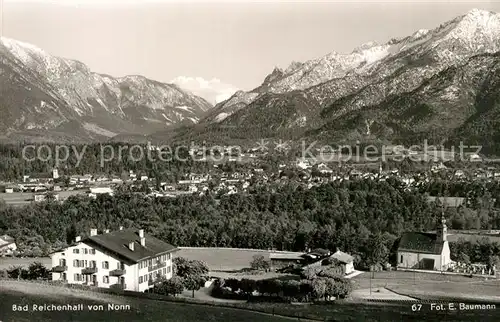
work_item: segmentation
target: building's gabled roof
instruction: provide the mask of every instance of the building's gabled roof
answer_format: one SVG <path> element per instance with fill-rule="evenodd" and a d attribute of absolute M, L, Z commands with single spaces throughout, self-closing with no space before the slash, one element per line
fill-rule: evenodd
<path fill-rule="evenodd" d="M 148 234 L 144 234 L 145 240 L 145 246 L 143 247 L 140 243 L 140 238 L 137 229 L 125 229 L 123 230 L 115 231 L 98 235 L 91 236 L 82 240 L 83 243 L 94 246 L 97 248 L 104 249 L 118 257 L 122 258 L 129 262 L 136 263 L 144 259 L 158 256 L 158 255 L 178 250 L 176 247 L 162 241 Z M 134 249 L 133 251 L 129 249 L 129 243 L 134 241 Z"/>
<path fill-rule="evenodd" d="M 0 237 L 0 247 L 6 246 L 11 244 L 15 243 L 15 239 L 8 235 L 3 235 L 1 236 Z"/>
<path fill-rule="evenodd" d="M 270 253 L 269 255 L 269 259 L 272 260 L 302 260 L 304 254 L 302 253 Z"/>
<path fill-rule="evenodd" d="M 437 234 L 431 233 L 412 232 L 408 232 L 403 234 L 399 243 L 398 251 L 404 251 L 418 253 L 437 254 L 441 254 L 443 247 L 444 243 L 437 240 Z"/>
<path fill-rule="evenodd" d="M 346 264 L 353 262 L 354 258 L 350 255 L 341 251 L 338 250 L 333 254 L 329 257 L 337 259 L 340 262 Z"/>

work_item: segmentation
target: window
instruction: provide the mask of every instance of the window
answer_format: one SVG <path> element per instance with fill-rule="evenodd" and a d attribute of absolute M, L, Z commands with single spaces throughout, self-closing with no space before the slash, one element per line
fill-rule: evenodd
<path fill-rule="evenodd" d="M 82 280 L 81 275 L 79 273 L 75 273 L 77 274 L 74 274 L 74 277 L 75 281 L 79 282 L 80 281 Z"/>
<path fill-rule="evenodd" d="M 403 263 L 403 255 L 401 255 L 400 258 L 400 263 Z"/>
<path fill-rule="evenodd" d="M 95 268 L 97 267 L 97 265 L 96 261 L 92 260 L 91 262 L 90 260 L 90 267 Z"/>
<path fill-rule="evenodd" d="M 75 254 L 79 254 L 79 249 L 75 248 L 74 250 L 73 248 L 73 253 Z"/>
<path fill-rule="evenodd" d="M 139 278 L 139 282 L 140 284 L 143 283 L 143 276 L 140 276 Z"/>
<path fill-rule="evenodd" d="M 84 248 L 82 248 L 82 253 L 84 254 L 88 254 L 88 249 Z"/>
<path fill-rule="evenodd" d="M 77 267 L 78 269 L 79 265 L 79 261 L 77 260 L 73 260 L 73 267 Z"/>
<path fill-rule="evenodd" d="M 148 267 L 151 267 L 152 265 L 152 259 L 149 259 L 148 262 Z"/>
<path fill-rule="evenodd" d="M 95 255 L 96 254 L 96 250 L 95 249 L 91 249 L 89 250 L 90 254 Z"/>
<path fill-rule="evenodd" d="M 152 280 L 152 273 L 150 273 L 148 279 L 148 280 Z"/>
<path fill-rule="evenodd" d="M 166 275 L 166 268 L 163 268 L 163 275 Z"/>
<path fill-rule="evenodd" d="M 65 253 L 62 253 L 62 256 L 65 256 Z"/>
<path fill-rule="evenodd" d="M 171 268 L 169 265 L 167 268 L 167 273 L 170 273 L 171 272 Z"/>
<path fill-rule="evenodd" d="M 169 252 L 167 255 L 167 260 L 170 260 L 171 259 L 171 255 Z"/>
<path fill-rule="evenodd" d="M 103 276 L 103 283 L 105 284 L 109 284 L 109 276 Z"/>
<path fill-rule="evenodd" d="M 109 262 L 107 261 L 103 261 L 102 264 L 103 269 L 109 269 Z"/>
<path fill-rule="evenodd" d="M 79 263 L 79 267 L 86 267 L 86 261 L 82 260 L 80 260 Z"/>
<path fill-rule="evenodd" d="M 74 275 L 74 281 L 78 281 L 78 275 L 76 272 Z"/>
<path fill-rule="evenodd" d="M 67 274 L 65 273 L 62 274 L 63 280 L 67 280 Z"/>

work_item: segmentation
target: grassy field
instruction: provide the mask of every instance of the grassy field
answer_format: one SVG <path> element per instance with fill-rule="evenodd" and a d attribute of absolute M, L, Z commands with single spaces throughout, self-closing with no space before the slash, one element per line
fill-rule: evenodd
<path fill-rule="evenodd" d="M 455 242 L 462 238 L 468 241 L 474 242 L 475 241 L 483 238 L 487 238 L 490 242 L 495 242 L 500 243 L 500 237 L 499 235 L 495 235 L 475 234 L 471 234 L 455 232 L 451 232 L 448 236 L 448 241 L 451 242 Z"/>
<path fill-rule="evenodd" d="M 4 200 L 7 205 L 20 206 L 28 204 L 32 202 L 34 198 L 35 193 L 25 192 L 24 193 L 18 192 L 13 193 L 0 193 L 0 200 Z M 55 192 L 58 194 L 61 201 L 64 200 L 70 196 L 80 194 L 84 194 L 86 190 L 76 190 L 72 191 L 65 191 Z"/>
<path fill-rule="evenodd" d="M 353 278 L 356 289 L 369 289 L 371 284 L 372 289 L 386 287 L 400 294 L 418 298 L 451 299 L 463 299 L 470 298 L 493 301 L 500 303 L 500 280 L 477 278 L 472 278 L 456 275 L 448 275 L 425 273 L 419 273 L 396 271 L 385 271 L 374 273 L 373 277 L 370 281 L 370 273 L 365 273 Z"/>
<path fill-rule="evenodd" d="M 162 321 L 183 322 L 206 321 L 233 321 L 250 322 L 259 321 L 268 322 L 289 321 L 289 318 L 283 318 L 236 309 L 181 303 L 164 302 L 146 299 L 124 298 L 116 296 L 72 290 L 62 289 L 58 287 L 25 283 L 10 282 L 0 285 L 0 321 L 18 322 L 31 321 L 43 322 L 48 321 Z M 33 310 L 33 305 L 53 305 L 59 305 L 70 304 L 74 305 L 83 304 L 83 310 L 75 311 L 52 311 L 38 312 Z M 28 306 L 29 312 L 13 311 L 13 305 L 20 306 Z M 103 305 L 103 310 L 90 310 L 88 305 Z M 108 310 L 108 304 L 116 304 L 120 306 L 120 310 Z M 71 294 L 65 293 L 71 291 Z"/>
<path fill-rule="evenodd" d="M 0 321 L 12 321 L 16 322 L 33 321 L 176 321 L 182 322 L 201 321 L 239 321 L 244 322 L 263 321 L 286 321 L 312 319 L 323 321 L 498 321 L 500 317 L 500 310 L 450 311 L 440 311 L 431 310 L 430 304 L 423 304 L 416 313 L 412 308 L 412 303 L 373 303 L 349 301 L 335 303 L 312 305 L 299 305 L 263 303 L 242 303 L 233 305 L 241 308 L 270 313 L 264 314 L 233 308 L 161 301 L 117 296 L 25 282 L 10 281 L 0 284 Z M 84 309 L 77 311 L 56 311 L 34 312 L 32 307 L 36 305 L 47 305 L 82 304 Z M 13 305 L 24 307 L 28 306 L 28 312 L 13 311 Z M 103 310 L 91 310 L 87 305 L 103 305 Z M 108 304 L 118 305 L 122 308 L 116 310 L 109 310 Z M 293 316 L 296 318 L 287 318 L 274 316 L 272 314 Z"/>
<path fill-rule="evenodd" d="M 267 259 L 271 251 L 261 250 L 238 249 L 222 248 L 183 248 L 175 255 L 177 256 L 184 257 L 188 259 L 193 259 L 202 260 L 206 262 L 211 270 L 216 271 L 236 271 L 251 267 L 250 264 L 254 255 L 263 255 Z"/>

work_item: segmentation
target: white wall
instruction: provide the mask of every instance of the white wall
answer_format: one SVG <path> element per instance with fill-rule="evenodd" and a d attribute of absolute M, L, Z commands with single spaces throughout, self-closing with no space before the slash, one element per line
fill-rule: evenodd
<path fill-rule="evenodd" d="M 449 241 L 445 241 L 443 247 L 443 249 L 441 257 L 441 265 L 443 266 L 443 270 L 446 270 L 451 262 L 451 254 L 448 242 Z"/>
<path fill-rule="evenodd" d="M 95 275 L 99 287 L 109 288 L 111 285 L 119 282 L 119 277 L 109 275 L 109 272 L 118 268 L 120 261 L 106 253 L 96 249 L 95 254 L 91 254 L 90 250 L 94 248 L 82 242 L 81 242 L 76 245 L 68 248 L 60 252 L 52 254 L 52 267 L 58 266 L 61 259 L 65 259 L 66 261 L 67 270 L 65 271 L 68 283 L 75 284 L 87 284 L 85 280 L 85 275 L 82 275 L 83 281 L 75 281 L 75 274 L 81 274 L 83 267 L 74 267 L 74 260 L 87 260 L 87 267 L 91 267 L 91 261 L 96 261 L 97 273 L 89 275 L 90 276 Z M 133 266 L 129 266 L 124 263 L 123 265 L 126 272 L 124 276 L 127 289 L 133 288 L 133 284 L 128 285 L 127 282 L 127 278 L 133 274 Z M 52 273 L 52 280 L 57 280 L 62 279 L 64 273 Z M 108 269 L 103 268 L 103 262 L 109 262 Z M 104 283 L 104 276 L 109 276 L 109 281 L 109 283 Z M 72 253 L 74 249 L 79 249 L 79 254 Z M 83 253 L 83 249 L 87 249 L 87 254 Z M 88 277 L 90 282 L 92 277 Z"/>
<path fill-rule="evenodd" d="M 352 273 L 354 270 L 353 262 L 346 264 L 345 267 L 346 272 L 344 273 L 348 274 Z"/>
<path fill-rule="evenodd" d="M 404 252 L 398 252 L 398 256 L 397 259 L 398 263 L 397 267 L 410 268 L 419 268 L 418 263 L 425 259 L 434 259 L 434 270 L 442 270 L 441 263 L 441 259 L 442 261 L 441 255 L 427 254 L 420 253 Z M 401 256 L 403 256 L 403 262 L 401 262 Z"/>

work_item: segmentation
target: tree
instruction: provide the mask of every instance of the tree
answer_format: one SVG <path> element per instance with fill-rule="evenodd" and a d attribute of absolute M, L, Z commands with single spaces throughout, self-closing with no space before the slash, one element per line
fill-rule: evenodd
<path fill-rule="evenodd" d="M 23 279 L 25 278 L 27 274 L 25 269 L 21 266 L 20 265 L 16 266 L 11 266 L 7 271 L 8 277 L 14 279 Z"/>
<path fill-rule="evenodd" d="M 252 260 L 250 264 L 251 268 L 255 270 L 268 270 L 270 266 L 269 262 L 264 259 L 266 258 L 262 255 L 254 255 Z"/>
<path fill-rule="evenodd" d="M 174 297 L 178 294 L 180 294 L 183 292 L 184 288 L 183 282 L 182 278 L 181 278 L 177 276 L 173 276 L 172 278 L 168 279 L 168 280 L 163 277 L 159 282 L 159 283 L 155 285 L 155 293 L 166 295 L 173 295 Z"/>
<path fill-rule="evenodd" d="M 182 278 L 185 278 L 189 276 L 200 276 L 207 275 L 209 271 L 208 265 L 204 262 L 199 260 L 188 260 L 182 257 L 176 257 L 173 259 L 174 267 L 174 274 Z"/>
<path fill-rule="evenodd" d="M 76 226 L 73 222 L 70 227 L 66 229 L 66 240 L 67 244 L 72 244 L 77 236 L 78 235 Z"/>
<path fill-rule="evenodd" d="M 469 265 L 470 263 L 470 257 L 466 254 L 467 253 L 461 252 L 457 255 L 457 261 L 464 264 Z"/>
<path fill-rule="evenodd" d="M 314 296 L 318 299 L 322 298 L 326 296 L 327 287 L 326 280 L 325 278 L 315 278 L 312 282 L 311 284 L 312 286 Z"/>
<path fill-rule="evenodd" d="M 186 289 L 192 291 L 192 296 L 194 299 L 194 292 L 198 290 L 202 287 L 204 286 L 205 280 L 204 278 L 198 275 L 189 275 L 184 278 L 183 279 L 183 284 Z"/>
<path fill-rule="evenodd" d="M 31 280 L 44 279 L 48 279 L 50 275 L 50 272 L 42 263 L 38 262 L 33 262 L 33 263 L 29 265 L 27 272 L 27 279 Z"/>

